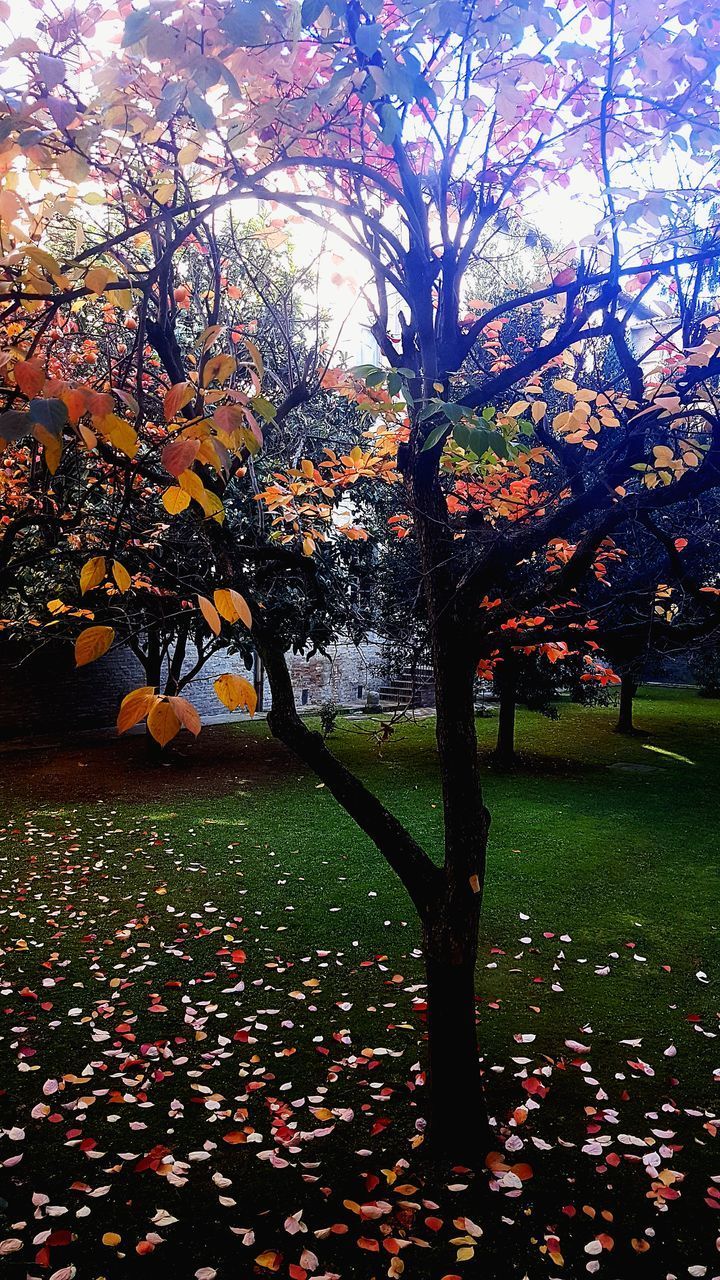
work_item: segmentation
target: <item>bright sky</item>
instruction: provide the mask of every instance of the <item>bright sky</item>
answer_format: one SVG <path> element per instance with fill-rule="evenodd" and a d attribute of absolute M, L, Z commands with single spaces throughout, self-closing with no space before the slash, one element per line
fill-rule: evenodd
<path fill-rule="evenodd" d="M 331 341 L 354 362 L 362 363 L 378 358 L 375 345 L 368 332 L 371 314 L 363 289 L 372 297 L 372 287 L 367 264 L 359 254 L 355 254 L 333 231 L 331 222 L 322 228 L 308 221 L 294 220 L 291 229 L 295 260 L 301 268 L 317 260 L 318 283 L 317 296 L 320 307 L 331 317 Z M 572 171 L 570 187 L 539 192 L 527 210 L 528 220 L 560 247 L 569 248 L 593 232 L 599 214 L 597 189 L 592 192 L 590 180 L 580 165 Z M 33 37 L 40 13 L 29 4 L 13 3 L 10 17 L 0 28 L 11 31 L 13 37 Z M 255 201 L 238 202 L 238 214 L 255 217 L 259 208 Z M 594 208 L 590 194 L 595 196 Z"/>

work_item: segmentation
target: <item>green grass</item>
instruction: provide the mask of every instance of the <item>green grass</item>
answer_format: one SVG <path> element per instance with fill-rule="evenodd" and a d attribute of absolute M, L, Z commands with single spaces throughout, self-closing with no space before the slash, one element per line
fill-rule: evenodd
<path fill-rule="evenodd" d="M 61 1127 L 27 1120 L 46 1078 L 77 1072 L 105 1049 L 89 1035 L 105 1016 L 87 1011 L 109 1000 L 113 1034 L 118 1014 L 138 1017 L 137 1041 L 184 1033 L 187 1004 L 211 999 L 235 1026 L 261 1024 L 258 1071 L 289 1070 L 290 1094 L 316 1089 L 322 1077 L 318 1043 L 343 1062 L 330 1078 L 336 1106 L 357 1103 L 357 1063 L 345 1059 L 366 1046 L 388 1046 L 400 1058 L 378 1058 L 395 1094 L 393 1126 L 377 1139 L 340 1125 L 323 1158 L 340 1186 L 362 1144 L 379 1143 L 380 1166 L 407 1154 L 420 1095 L 405 1091 L 418 1052 L 415 1008 L 422 976 L 412 906 L 379 854 L 311 775 L 270 743 L 263 722 L 207 730 L 176 768 L 146 771 L 138 761 L 139 743 L 5 756 L 0 933 L 7 1018 L 1 1048 L 12 1085 L 6 1100 L 9 1123 L 24 1123 L 34 1144 L 17 1178 L 18 1219 Z M 570 1062 L 567 1038 L 592 1045 L 592 1073 L 610 1093 L 628 1087 L 632 1097 L 622 1124 L 645 1135 L 647 1107 L 668 1101 L 689 1109 L 718 1108 L 716 987 L 718 956 L 717 786 L 720 706 L 689 691 L 642 690 L 635 719 L 646 736 L 625 739 L 612 732 L 616 711 L 563 705 L 558 722 L 519 713 L 520 765 L 504 777 L 490 766 L 495 720 L 477 720 L 492 827 L 477 988 L 491 1108 L 501 1120 L 520 1100 L 513 1056 L 555 1064 L 551 1137 L 583 1143 L 583 1107 L 596 1100 Z M 441 856 L 441 814 L 432 720 L 402 724 L 380 752 L 366 720 L 344 720 L 332 740 L 335 751 L 381 795 L 433 855 Z M 178 1070 L 152 1087 L 158 1109 L 142 1112 L 148 1135 L 115 1122 L 116 1149 L 142 1153 L 179 1131 L 184 1151 L 208 1138 L 207 1113 L 187 1107 L 188 1082 Z M 555 1224 L 558 1194 L 598 1195 L 588 1156 L 552 1157 L 534 1212 Z M 243 1181 L 243 1200 L 262 1221 L 279 1181 L 254 1156 Z M 690 1261 L 708 1261 L 705 1229 L 688 1210 L 672 1224 Z M 701 1117 L 695 1119 L 684 1166 L 693 1179 L 715 1174 Z M 437 1238 L 437 1267 L 405 1250 L 406 1275 L 436 1278 L 462 1268 Z M 30 987 L 41 1001 L 48 973 L 61 980 L 51 990 L 52 1009 L 25 1019 L 20 987 Z M 515 1250 L 520 1274 L 551 1274 L 533 1244 Z M 75 1147 L 61 1148 L 57 1184 L 82 1176 Z M 342 1276 L 373 1277 L 377 1255 L 354 1252 Z M 128 1273 L 92 1236 L 99 1263 L 82 1275 Z M 138 1210 L 118 1205 L 102 1229 L 133 1231 Z M 632 1232 L 639 1235 L 647 1217 L 644 1185 L 625 1193 L 639 1215 Z M 226 1097 L 238 1084 L 218 1060 L 209 1082 Z M 34 1050 L 39 1072 L 17 1071 L 23 1035 Z M 166 1104 L 177 1095 L 190 1113 L 180 1125 L 168 1124 Z M 208 1250 L 218 1266 L 228 1247 L 223 1219 Z M 647 1256 L 628 1253 L 622 1277 L 638 1274 Z M 167 1012 L 148 1016 L 148 993 L 159 994 Z M 89 1110 L 84 1130 L 94 1132 L 103 1099 Z M 232 965 L 227 953 L 242 946 L 248 964 Z M 189 1056 L 203 1075 L 201 1038 Z M 247 982 L 244 994 L 225 994 L 240 975 Z M 150 1187 L 153 1212 L 169 1195 Z M 211 1012 L 209 1044 L 223 1027 Z M 628 1063 L 652 1063 L 652 1078 Z M 277 1065 L 281 1044 L 295 1051 Z"/>

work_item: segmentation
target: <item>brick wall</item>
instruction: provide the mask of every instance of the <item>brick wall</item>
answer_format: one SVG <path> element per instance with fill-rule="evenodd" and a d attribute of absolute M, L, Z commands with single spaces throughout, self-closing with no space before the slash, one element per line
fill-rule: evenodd
<path fill-rule="evenodd" d="M 0 739 L 35 737 L 58 737 L 68 733 L 113 727 L 123 695 L 145 682 L 144 672 L 133 655 L 125 647 L 112 652 L 87 667 L 75 669 L 71 645 L 67 643 L 48 643 L 36 653 L 26 656 L 15 646 L 5 641 L 0 647 Z M 358 648 L 348 641 L 339 641 L 325 657 L 319 654 L 308 660 L 301 655 L 290 656 L 290 666 L 298 706 L 314 707 L 331 700 L 345 706 L 364 702 L 368 688 L 377 687 L 380 645 L 376 639 Z M 204 721 L 239 718 L 229 714 L 218 700 L 212 687 L 214 678 L 229 670 L 253 680 L 240 658 L 222 652 L 212 657 L 199 676 L 182 691 L 194 704 Z M 269 689 L 264 685 L 264 708 L 270 705 Z M 190 648 L 186 666 L 191 666 L 196 658 Z"/>

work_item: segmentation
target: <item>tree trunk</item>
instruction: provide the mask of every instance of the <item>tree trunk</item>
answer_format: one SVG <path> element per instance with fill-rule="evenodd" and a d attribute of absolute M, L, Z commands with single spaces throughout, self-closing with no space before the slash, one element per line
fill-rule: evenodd
<path fill-rule="evenodd" d="M 142 658 L 145 674 L 146 684 L 161 694 L 162 668 L 162 655 L 157 631 L 149 630 L 147 641 L 147 649 Z M 162 763 L 164 750 L 161 746 L 152 736 L 146 726 L 145 735 L 145 741 L 147 760 L 153 767 Z"/>
<path fill-rule="evenodd" d="M 635 729 L 633 719 L 633 701 L 636 690 L 636 682 L 632 675 L 626 673 L 621 675 L 619 713 L 616 729 L 618 733 L 630 735 L 634 733 Z"/>
<path fill-rule="evenodd" d="M 468 911 L 458 904 L 454 909 L 448 899 L 423 930 L 423 945 L 427 982 L 429 1125 L 427 1140 L 432 1155 L 445 1156 L 473 1167 L 481 1167 L 492 1144 L 480 1074 L 475 1005 L 475 974 L 479 909 Z"/>
<path fill-rule="evenodd" d="M 515 726 L 517 685 L 515 672 L 510 659 L 506 658 L 502 665 L 500 680 L 500 696 L 497 741 L 494 755 L 497 763 L 503 767 L 510 767 L 515 762 Z"/>

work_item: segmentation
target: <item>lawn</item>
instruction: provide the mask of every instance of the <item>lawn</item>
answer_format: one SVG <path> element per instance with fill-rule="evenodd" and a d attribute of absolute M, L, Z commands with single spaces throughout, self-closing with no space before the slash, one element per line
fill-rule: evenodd
<path fill-rule="evenodd" d="M 270 740 L 263 722 L 208 729 L 167 767 L 147 768 L 141 740 L 4 752 L 0 846 L 0 974 L 6 1222 L 0 1252 L 12 1275 L 122 1277 L 173 1268 L 178 1277 L 357 1276 L 608 1276 L 713 1275 L 720 1270 L 720 1172 L 715 1119 L 720 1113 L 718 1006 L 717 704 L 687 692 L 646 689 L 638 699 L 636 719 L 645 736 L 625 740 L 612 732 L 614 710 L 563 706 L 558 722 L 519 714 L 520 765 L 511 776 L 498 776 L 489 764 L 495 721 L 477 721 L 493 827 L 477 993 L 487 1092 L 503 1159 L 489 1197 L 473 1172 L 430 1168 L 423 1154 L 423 979 L 411 906 L 381 858 L 315 779 Z M 432 720 L 403 724 L 380 751 L 366 720 L 344 720 L 332 739 L 337 752 L 370 782 L 429 849 L 439 850 L 440 814 Z"/>

